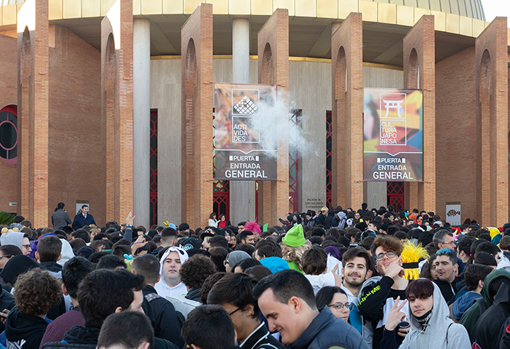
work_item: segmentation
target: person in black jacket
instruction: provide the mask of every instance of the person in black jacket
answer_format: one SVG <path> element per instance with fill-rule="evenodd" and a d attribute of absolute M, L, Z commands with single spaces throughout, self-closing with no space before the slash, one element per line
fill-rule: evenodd
<path fill-rule="evenodd" d="M 406 297 L 406 290 L 410 281 L 404 278 L 404 272 L 401 255 L 403 251 L 403 246 L 399 239 L 392 236 L 381 235 L 376 237 L 373 242 L 371 251 L 376 264 L 376 269 L 382 277 L 373 277 L 366 281 L 362 286 L 358 304 L 358 308 L 364 320 L 364 338 L 368 339 L 369 346 L 378 349 L 382 340 L 384 327 L 390 311 L 397 299 L 403 301 Z M 398 345 L 400 345 L 404 337 L 407 333 L 399 329 Z M 368 328 L 373 332 L 369 334 Z"/>
<path fill-rule="evenodd" d="M 203 305 L 195 308 L 189 313 L 182 329 L 182 335 L 187 345 L 187 348 L 196 349 L 217 349 L 240 348 L 235 346 L 236 336 L 234 326 L 228 313 L 221 306 L 215 305 Z"/>
<path fill-rule="evenodd" d="M 100 269 L 88 274 L 80 284 L 78 291 L 78 301 L 85 323 L 85 327 L 81 326 L 75 326 L 65 333 L 63 342 L 50 342 L 43 345 L 42 349 L 65 348 L 76 348 L 93 349 L 97 346 L 100 329 L 105 319 L 111 314 L 124 311 L 142 312 L 144 280 L 142 276 L 133 274 L 124 269 L 111 270 L 109 269 Z M 155 341 L 154 349 L 171 348 L 177 348 L 175 345 L 168 341 L 159 338 L 159 341 Z"/>
<path fill-rule="evenodd" d="M 190 258 L 180 267 L 179 273 L 182 281 L 187 288 L 188 292 L 185 298 L 198 302 L 200 302 L 200 290 L 207 277 L 217 272 L 213 262 L 207 257 L 203 255 L 197 254 Z"/>
<path fill-rule="evenodd" d="M 319 212 L 315 218 L 315 225 L 322 225 L 324 228 L 325 224 L 325 220 L 328 213 L 328 208 L 326 207 L 322 207 L 320 212 Z"/>
<path fill-rule="evenodd" d="M 506 320 L 510 315 L 510 280 L 505 278 L 501 278 L 501 282 L 494 299 L 494 303 L 481 315 L 471 332 L 471 338 L 483 349 L 492 349 L 498 347 L 498 339 L 500 339 L 500 331 Z M 497 286 L 495 282 L 493 287 Z M 496 291 L 495 288 L 492 292 Z"/>
<path fill-rule="evenodd" d="M 159 278 L 160 263 L 156 257 L 152 255 L 143 255 L 134 259 L 132 266 L 132 273 L 144 276 L 146 284 L 143 293 L 144 298 L 142 308 L 151 321 L 154 329 L 154 336 L 165 339 L 173 343 L 181 349 L 184 345 L 184 341 L 181 336 L 181 329 L 184 322 L 184 318 L 182 314 L 176 311 L 172 303 L 166 299 L 158 295 L 154 287 Z"/>
<path fill-rule="evenodd" d="M 77 230 L 85 226 L 91 225 L 92 224 L 96 225 L 96 223 L 92 215 L 88 213 L 89 209 L 88 205 L 82 205 L 81 213 L 80 211 L 75 217 L 72 224 L 72 229 Z"/>
<path fill-rule="evenodd" d="M 462 284 L 462 280 L 456 276 L 458 272 L 457 256 L 455 252 L 448 248 L 443 248 L 436 252 L 436 258 L 434 262 L 436 267 L 437 279 L 433 281 L 438 285 L 446 302 L 449 303 L 459 291 L 458 286 Z"/>
<path fill-rule="evenodd" d="M 5 332 L 7 344 L 7 348 L 28 349 L 38 348 L 45 331 L 48 323 L 45 319 L 47 312 L 59 302 L 62 296 L 60 284 L 55 277 L 51 276 L 47 271 L 36 268 L 34 268 L 18 277 L 15 285 L 14 294 L 15 306 L 8 315 L 5 326 Z"/>
<path fill-rule="evenodd" d="M 100 349 L 107 349 L 111 348 L 122 349 L 134 348 L 141 349 L 153 348 L 154 337 L 153 330 L 147 317 L 140 313 L 136 312 L 122 312 L 109 315 L 101 327 L 97 347 Z"/>
<path fill-rule="evenodd" d="M 331 228 L 334 220 L 335 218 L 335 212 L 333 209 L 329 209 L 327 215 L 324 220 L 324 229 L 326 229 L 326 230 Z"/>
<path fill-rule="evenodd" d="M 259 308 L 256 300 L 253 298 L 252 291 L 258 281 L 246 274 L 240 273 L 226 275 L 214 285 L 210 292 L 207 299 L 207 304 L 216 304 L 220 305 L 229 313 L 234 325 L 237 335 L 238 340 L 242 349 L 279 349 L 284 347 L 270 334 L 265 324 L 261 321 Z"/>

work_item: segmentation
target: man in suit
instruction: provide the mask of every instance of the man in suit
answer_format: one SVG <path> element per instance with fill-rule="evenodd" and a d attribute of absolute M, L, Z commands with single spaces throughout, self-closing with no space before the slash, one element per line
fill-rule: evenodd
<path fill-rule="evenodd" d="M 92 215 L 88 214 L 89 209 L 88 205 L 83 205 L 81 211 L 81 212 L 76 215 L 72 224 L 72 229 L 77 230 L 85 226 L 92 224 L 96 225 L 96 223 Z"/>

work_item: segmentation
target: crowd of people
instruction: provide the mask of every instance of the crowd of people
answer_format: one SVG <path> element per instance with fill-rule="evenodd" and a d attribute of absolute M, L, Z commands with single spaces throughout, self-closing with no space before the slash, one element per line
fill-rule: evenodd
<path fill-rule="evenodd" d="M 455 228 L 432 212 L 403 210 L 398 212 L 391 206 L 368 210 L 365 203 L 360 209 L 322 208 L 319 212 L 291 213 L 274 228 L 247 221 L 232 225 L 223 214 L 212 213 L 206 227 L 193 229 L 186 223 L 147 227 L 133 226 L 134 216 L 131 212 L 123 223 L 109 222 L 103 227 L 97 227 L 85 204 L 72 221 L 60 202 L 52 217 L 53 227 L 34 228 L 29 220 L 17 215 L 9 226 L 0 226 L 0 349 L 78 348 L 123 349 L 175 348 L 208 349 L 240 348 L 244 349 L 319 348 L 371 349 L 422 348 L 445 349 L 510 349 L 510 222 L 499 227 L 481 227 L 473 220 Z"/>

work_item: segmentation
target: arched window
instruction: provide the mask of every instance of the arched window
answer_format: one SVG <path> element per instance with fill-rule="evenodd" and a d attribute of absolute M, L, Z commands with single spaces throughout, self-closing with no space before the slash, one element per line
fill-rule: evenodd
<path fill-rule="evenodd" d="M 17 145 L 18 141 L 17 122 L 17 110 L 15 106 L 7 106 L 0 110 L 0 157 L 10 165 L 15 165 L 17 162 Z"/>

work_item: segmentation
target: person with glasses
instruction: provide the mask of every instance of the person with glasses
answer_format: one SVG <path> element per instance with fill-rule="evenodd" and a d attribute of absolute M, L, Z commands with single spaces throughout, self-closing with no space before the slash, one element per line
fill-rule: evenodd
<path fill-rule="evenodd" d="M 346 293 L 341 288 L 337 287 L 326 286 L 321 289 L 316 295 L 316 301 L 318 309 L 322 309 L 327 306 L 331 311 L 335 317 L 340 318 L 345 321 L 349 323 L 349 316 L 351 309 L 352 311 L 353 304 L 349 302 Z"/>
<path fill-rule="evenodd" d="M 4 245 L 0 246 L 0 269 L 3 269 L 6 263 L 14 256 L 22 254 L 21 250 L 17 246 L 11 245 Z"/>
<path fill-rule="evenodd" d="M 401 303 L 406 297 L 405 291 L 409 284 L 409 280 L 404 278 L 405 273 L 401 256 L 404 248 L 400 240 L 392 236 L 381 235 L 376 237 L 371 247 L 371 251 L 376 264 L 375 267 L 380 276 L 368 279 L 363 285 L 360 293 L 358 297 L 358 307 L 359 311 L 363 317 L 364 323 L 362 331 L 364 337 L 374 349 L 380 348 L 380 343 L 382 339 L 384 326 L 386 323 L 390 310 L 400 296 Z M 397 329 L 397 343 L 400 345 L 407 333 L 406 329 Z M 408 311 L 405 307 L 404 311 Z"/>
<path fill-rule="evenodd" d="M 258 306 L 257 301 L 253 298 L 252 291 L 258 281 L 244 273 L 227 274 L 215 284 L 209 293 L 207 299 L 207 304 L 214 304 L 221 305 L 229 314 L 237 334 L 237 338 L 242 349 L 279 349 L 284 347 L 270 334 L 265 323 L 260 319 L 260 310 Z"/>

